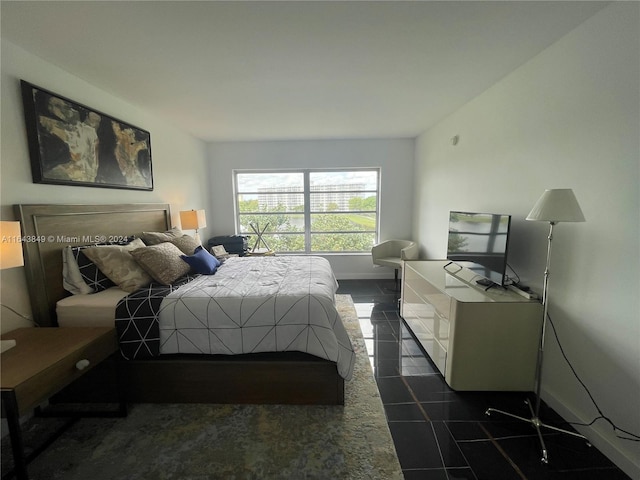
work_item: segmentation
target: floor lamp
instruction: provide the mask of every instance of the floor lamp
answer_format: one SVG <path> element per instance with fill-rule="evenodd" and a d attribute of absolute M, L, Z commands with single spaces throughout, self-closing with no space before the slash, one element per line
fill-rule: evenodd
<path fill-rule="evenodd" d="M 543 310 L 542 326 L 537 359 L 535 379 L 535 408 L 528 399 L 526 403 L 531 413 L 531 418 L 526 418 L 493 408 L 488 408 L 485 414 L 489 415 L 493 412 L 498 413 L 530 423 L 535 427 L 542 449 L 542 462 L 548 463 L 548 456 L 546 446 L 541 431 L 542 427 L 564 433 L 587 440 L 584 436 L 578 433 L 548 425 L 540 420 L 539 413 L 541 401 L 540 397 L 546 325 L 548 316 L 548 288 L 549 284 L 551 251 L 554 226 L 559 222 L 584 222 L 585 218 L 574 194 L 571 189 L 553 189 L 545 191 L 526 218 L 526 220 L 548 222 L 550 226 L 548 238 L 546 268 L 545 267 L 542 298 Z"/>

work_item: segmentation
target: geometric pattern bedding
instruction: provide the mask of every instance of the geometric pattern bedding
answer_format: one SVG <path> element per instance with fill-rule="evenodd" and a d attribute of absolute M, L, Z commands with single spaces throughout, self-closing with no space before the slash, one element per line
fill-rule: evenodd
<path fill-rule="evenodd" d="M 160 355 L 159 315 L 163 299 L 174 290 L 194 279 L 196 276 L 184 276 L 172 285 L 153 284 L 126 296 L 120 300 L 116 307 L 115 318 L 115 325 L 119 341 L 121 355 L 128 360 L 153 357 Z"/>
<path fill-rule="evenodd" d="M 322 257 L 304 256 L 278 256 L 274 257 L 232 257 L 219 267 L 215 275 L 202 275 L 174 290 L 163 298 L 159 315 L 160 353 L 242 354 L 264 352 L 302 351 L 337 363 L 338 373 L 347 380 L 351 378 L 355 357 L 351 343 L 335 306 L 335 294 L 338 284 L 328 261 Z"/>
<path fill-rule="evenodd" d="M 232 354 L 285 351 L 302 351 L 337 363 L 339 374 L 348 381 L 351 377 L 356 356 L 334 303 L 337 282 L 328 261 L 322 257 L 300 256 L 279 256 L 275 257 L 231 257 L 219 267 L 215 275 L 204 275 L 183 278 L 171 286 L 154 285 L 131 294 L 121 300 L 116 309 L 116 324 L 122 356 L 127 359 L 142 358 L 174 353 Z"/>

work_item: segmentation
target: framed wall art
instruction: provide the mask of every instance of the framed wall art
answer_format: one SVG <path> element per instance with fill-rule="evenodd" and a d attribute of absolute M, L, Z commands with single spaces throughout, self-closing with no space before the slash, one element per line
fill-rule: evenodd
<path fill-rule="evenodd" d="M 21 84 L 33 181 L 39 183 L 144 190 L 153 190 L 153 184 L 150 133 L 127 123 L 22 80 Z"/>

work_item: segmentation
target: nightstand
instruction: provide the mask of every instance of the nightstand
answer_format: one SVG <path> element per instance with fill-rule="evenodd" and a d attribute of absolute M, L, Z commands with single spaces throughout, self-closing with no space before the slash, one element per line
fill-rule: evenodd
<path fill-rule="evenodd" d="M 51 396 L 90 370 L 118 350 L 117 338 L 115 329 L 108 327 L 74 327 L 70 328 L 21 328 L 2 335 L 2 340 L 14 339 L 17 345 L 0 355 L 1 388 L 3 415 L 7 418 L 17 479 L 28 479 L 26 465 L 51 442 L 36 450 L 29 458 L 25 458 L 19 417 L 37 407 Z M 107 412 L 114 416 L 126 416 L 126 407 L 123 396 L 117 412 Z M 91 416 L 90 412 L 68 414 L 74 417 Z M 101 411 L 100 416 L 106 416 Z"/>

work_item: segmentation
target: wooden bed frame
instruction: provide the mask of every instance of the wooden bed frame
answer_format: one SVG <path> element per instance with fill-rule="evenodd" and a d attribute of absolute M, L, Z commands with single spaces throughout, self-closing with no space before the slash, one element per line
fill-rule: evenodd
<path fill-rule="evenodd" d="M 120 373 L 119 378 L 130 402 L 145 403 L 229 403 L 344 404 L 344 380 L 339 376 L 335 363 L 303 353 L 285 352 L 229 356 L 225 355 L 164 355 L 156 359 L 127 361 L 114 358 Z M 67 245 L 80 245 L 93 243 L 101 237 L 112 237 L 138 234 L 144 231 L 165 231 L 171 227 L 170 206 L 165 204 L 65 205 L 59 204 L 15 205 L 16 215 L 21 222 L 24 241 L 25 265 L 34 319 L 41 327 L 57 327 L 55 308 L 57 301 L 69 295 L 62 287 L 62 249 Z M 84 375 L 88 382 L 104 382 L 105 375 Z M 96 384 L 75 387 L 75 391 L 100 391 Z"/>

